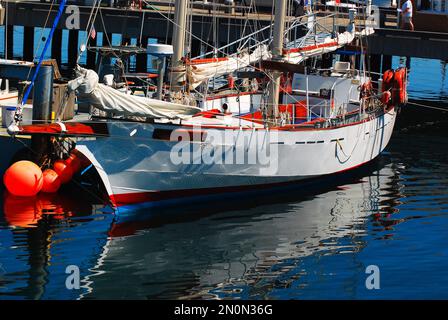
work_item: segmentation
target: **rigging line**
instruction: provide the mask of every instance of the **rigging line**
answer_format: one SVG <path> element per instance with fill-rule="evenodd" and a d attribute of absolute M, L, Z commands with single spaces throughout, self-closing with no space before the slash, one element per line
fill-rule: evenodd
<path fill-rule="evenodd" d="M 86 31 L 85 29 L 86 35 L 83 44 L 87 45 L 90 39 L 91 34 L 94 28 L 94 24 L 97 16 L 100 9 L 101 4 L 102 0 L 98 0 L 98 4 L 97 5 L 95 13 L 92 20 L 93 11 L 94 13 L 95 6 L 92 7 L 92 9 L 91 13 L 89 17 L 88 23 L 86 26 Z M 80 47 L 77 59 L 77 63 L 79 62 L 81 55 L 82 57 L 83 52 Z M 89 29 L 89 25 L 91 23 L 90 27 Z M 94 4 L 97 0 L 95 0 Z"/>
<path fill-rule="evenodd" d="M 5 59 L 8 59 L 8 35 L 7 37 L 8 29 L 9 12 L 8 8 L 9 4 L 9 2 L 5 2 L 5 41 L 5 49 L 4 47 L 5 55 Z"/>
<path fill-rule="evenodd" d="M 176 22 L 171 19 L 161 12 L 160 10 L 153 6 L 145 0 L 143 0 L 146 4 L 152 8 L 163 17 L 171 22 L 172 24 L 177 25 Z M 191 37 L 206 45 L 211 47 L 214 48 L 214 46 L 205 41 L 198 37 L 194 35 L 191 31 L 185 30 L 185 28 L 183 28 L 185 33 L 186 32 L 189 34 L 191 34 Z M 216 52 L 220 52 L 221 53 L 225 56 L 230 57 L 224 51 L 218 48 L 215 48 Z M 239 60 L 241 60 L 236 57 L 232 57 Z"/>
<path fill-rule="evenodd" d="M 51 30 L 46 42 L 38 63 L 35 69 L 32 80 L 29 86 L 28 86 L 21 103 L 17 109 L 16 110 L 16 114 L 20 115 L 22 112 L 22 108 L 28 99 L 29 96 L 33 87 L 38 74 L 44 59 L 45 54 L 49 46 L 55 30 L 60 19 L 67 0 L 62 0 L 59 6 L 59 8 Z"/>
<path fill-rule="evenodd" d="M 409 101 L 405 104 L 407 105 L 408 104 L 420 107 L 436 110 L 446 112 L 448 111 L 448 108 L 435 107 L 433 106 L 421 104 L 420 103 L 410 102 Z"/>
<path fill-rule="evenodd" d="M 105 23 L 103 18 L 102 11 L 103 10 L 99 9 L 100 17 L 102 24 L 105 37 L 107 42 L 110 47 L 112 47 L 112 39 L 110 39 L 107 33 L 106 26 L 105 28 Z M 112 54 L 116 59 L 121 60 L 121 59 L 112 49 Z M 119 64 L 119 66 L 123 72 L 124 73 L 125 73 L 124 66 L 124 64 Z M 126 78 L 124 78 L 126 82 L 127 82 Z"/>
<path fill-rule="evenodd" d="M 97 2 L 99 0 L 94 0 L 90 14 L 89 13 L 89 18 L 87 22 L 85 32 L 87 33 L 90 24 L 92 20 L 93 15 L 96 8 Z M 83 43 L 86 43 L 88 38 L 91 35 L 89 34 L 88 34 Z M 80 54 L 82 53 L 78 53 L 78 57 Z"/>
<path fill-rule="evenodd" d="M 169 20 L 167 20 L 167 24 L 165 40 L 165 44 L 169 43 L 168 42 L 168 35 L 170 30 L 171 24 L 170 25 Z M 173 11 L 173 7 L 174 5 L 171 1 L 169 4 L 169 15 L 171 16 Z"/>
<path fill-rule="evenodd" d="M 44 26 L 41 30 L 39 40 L 42 40 L 44 31 L 46 29 L 49 19 L 55 0 L 52 0 L 51 5 L 50 3 L 50 8 L 45 21 Z M 39 41 L 38 44 L 37 48 L 35 48 L 33 55 L 33 61 L 35 60 L 40 49 L 41 45 L 41 41 Z M 32 71 L 32 68 L 30 68 L 27 75 L 26 80 L 27 83 L 28 81 Z M 5 44 L 6 42 L 6 37 L 5 39 Z M 29 85 L 27 84 L 25 88 Z M 32 45 L 33 45 L 34 48 L 34 42 Z"/>
<path fill-rule="evenodd" d="M 139 40 L 140 47 L 142 43 L 143 33 L 145 21 L 145 15 L 146 11 L 144 10 L 143 9 L 142 17 L 142 21 L 140 33 Z"/>

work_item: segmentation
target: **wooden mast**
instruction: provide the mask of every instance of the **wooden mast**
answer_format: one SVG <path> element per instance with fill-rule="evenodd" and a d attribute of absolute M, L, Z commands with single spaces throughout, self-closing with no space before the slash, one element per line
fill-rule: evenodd
<path fill-rule="evenodd" d="M 189 0 L 176 0 L 175 5 L 175 18 L 173 32 L 173 39 L 172 43 L 173 47 L 173 54 L 171 62 L 171 72 L 170 76 L 171 90 L 174 92 L 180 92 L 185 84 L 186 72 L 184 64 L 182 60 L 184 58 L 185 52 L 186 25 L 187 23 L 187 9 Z"/>
<path fill-rule="evenodd" d="M 273 32 L 273 40 L 271 49 L 273 57 L 273 60 L 283 60 L 283 52 L 284 36 L 285 24 L 287 1 L 283 0 L 276 0 L 275 5 L 274 29 Z M 267 115 L 269 119 L 274 121 L 274 125 L 278 116 L 278 109 L 281 77 L 282 73 L 276 70 L 271 73 L 272 78 L 270 82 L 269 89 L 269 98 L 268 102 Z"/>

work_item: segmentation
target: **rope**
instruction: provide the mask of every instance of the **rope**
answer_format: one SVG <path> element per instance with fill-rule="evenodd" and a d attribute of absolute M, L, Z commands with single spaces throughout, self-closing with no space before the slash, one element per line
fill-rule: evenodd
<path fill-rule="evenodd" d="M 31 83 L 28 87 L 22 99 L 22 102 L 18 106 L 16 110 L 14 118 L 15 118 L 15 126 L 21 120 L 22 112 L 22 108 L 28 99 L 32 89 L 34 87 L 34 83 L 36 79 L 43 62 L 46 51 L 47 51 L 56 28 L 62 15 L 67 0 L 62 0 L 58 10 L 58 12 L 53 24 L 52 28 L 46 42 L 43 50 L 39 59 L 39 61 L 32 78 Z"/>
<path fill-rule="evenodd" d="M 418 103 L 412 102 L 408 102 L 405 104 L 408 104 L 420 107 L 436 110 L 446 112 L 448 111 L 448 108 L 444 108 L 431 106 Z"/>

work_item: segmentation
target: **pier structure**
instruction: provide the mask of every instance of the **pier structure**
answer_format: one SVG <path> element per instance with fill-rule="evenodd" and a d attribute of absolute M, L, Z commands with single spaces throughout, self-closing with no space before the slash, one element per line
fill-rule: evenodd
<path fill-rule="evenodd" d="M 94 27 L 96 33 L 103 33 L 103 44 L 97 43 L 98 37 L 90 37 L 89 46 L 103 45 L 108 46 L 113 34 L 120 34 L 122 38 L 122 45 L 134 43 L 145 48 L 149 39 L 156 39 L 158 43 L 171 43 L 173 35 L 174 8 L 170 6 L 154 6 L 153 9 L 139 10 L 133 10 L 122 8 L 102 7 L 96 17 Z M 271 17 L 267 14 L 244 14 L 240 12 L 227 13 L 222 11 L 211 13 L 210 9 L 195 8 L 191 23 L 191 41 L 188 48 L 192 56 L 199 55 L 201 51 L 211 51 L 215 46 L 219 47 L 241 39 L 244 35 L 271 24 Z M 29 61 L 33 60 L 33 55 L 35 39 L 35 28 L 44 27 L 46 21 L 53 21 L 57 10 L 48 3 L 25 1 L 14 2 L 10 1 L 8 5 L 7 31 L 5 36 L 8 44 L 8 57 L 13 57 L 13 49 L 14 43 L 13 26 L 23 26 L 23 56 L 17 57 Z M 51 57 L 61 64 L 62 57 L 61 50 L 67 50 L 69 67 L 75 65 L 81 41 L 80 36 L 86 29 L 93 8 L 89 6 L 78 6 L 80 15 L 79 29 L 67 29 L 65 22 L 69 16 L 67 12 L 61 20 L 52 41 Z M 147 58 L 143 53 L 136 58 L 136 72 L 145 71 Z M 91 68 L 95 66 L 95 52 L 87 51 L 87 66 Z M 63 32 L 68 32 L 68 40 L 66 49 L 62 47 Z M 266 29 L 262 36 L 266 38 L 270 37 L 270 30 Z M 233 48 L 229 48 L 231 53 Z"/>
<path fill-rule="evenodd" d="M 398 56 L 448 60 L 448 33 L 401 30 L 397 28 L 398 17 L 395 9 L 387 8 L 380 8 L 380 20 L 373 35 L 368 37 L 367 41 L 372 71 L 380 72 L 391 67 L 392 56 Z M 160 1 L 159 5 L 152 5 L 149 9 L 135 10 L 105 6 L 100 9 L 95 20 L 95 33 L 103 33 L 103 43 L 98 43 L 98 37 L 91 37 L 89 41 L 90 46 L 109 45 L 108 41 L 112 39 L 112 34 L 121 34 L 123 45 L 135 43 L 139 46 L 146 47 L 149 39 L 156 39 L 158 43 L 172 43 L 174 11 L 169 1 Z M 224 10 L 221 5 L 220 10 L 212 11 L 212 6 L 194 2 L 191 18 L 191 36 L 187 36 L 187 51 L 191 52 L 191 56 L 196 56 L 240 39 L 244 36 L 271 24 L 272 20 L 271 14 L 259 12 L 249 14 L 240 8 L 233 10 Z M 29 61 L 33 59 L 35 39 L 35 28 L 46 26 L 45 21 L 52 21 L 56 13 L 56 7 L 51 8 L 50 4 L 27 0 L 28 1 L 7 1 L 8 15 L 5 22 L 8 26 L 5 36 L 8 46 L 8 57 L 13 57 L 14 36 L 13 26 L 23 26 L 23 55 L 14 58 L 22 58 Z M 67 65 L 75 66 L 81 42 L 80 35 L 86 29 L 93 7 L 86 5 L 78 5 L 80 16 L 79 29 L 67 29 L 65 22 L 69 16 L 69 12 L 64 15 L 53 37 L 51 55 L 61 66 L 62 60 L 62 50 L 66 50 L 68 58 Z M 135 72 L 147 72 L 147 54 L 139 54 L 136 59 Z M 96 52 L 87 51 L 86 63 L 89 68 L 95 68 Z M 324 6 L 319 8 L 318 16 L 335 9 Z M 64 32 L 68 32 L 67 48 L 62 46 Z M 267 38 L 271 36 L 269 27 L 259 36 Z M 337 25 L 344 26 L 348 23 L 342 18 Z M 228 48 L 229 52 L 235 52 L 236 48 Z M 340 8 L 338 12 L 343 14 L 344 9 Z"/>

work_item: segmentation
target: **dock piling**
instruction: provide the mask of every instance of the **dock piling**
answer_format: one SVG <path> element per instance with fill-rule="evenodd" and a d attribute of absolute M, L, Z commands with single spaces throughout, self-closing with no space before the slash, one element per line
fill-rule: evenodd
<path fill-rule="evenodd" d="M 70 30 L 69 32 L 68 45 L 68 66 L 72 68 L 76 66 L 78 54 L 79 34 L 79 30 Z"/>
<path fill-rule="evenodd" d="M 23 48 L 23 59 L 26 61 L 33 61 L 34 57 L 34 34 L 35 30 L 34 27 L 24 27 Z"/>
<path fill-rule="evenodd" d="M 55 29 L 52 40 L 51 53 L 52 59 L 55 59 L 59 67 L 61 65 L 62 61 L 61 49 L 62 45 L 62 39 L 63 33 L 62 29 Z"/>
<path fill-rule="evenodd" d="M 39 124 L 49 122 L 51 119 L 51 112 L 53 96 L 53 66 L 49 65 L 43 65 L 40 69 L 34 85 L 33 98 L 33 123 Z M 32 135 L 31 147 L 35 154 L 35 160 L 39 162 L 46 153 L 48 149 L 48 136 Z"/>

